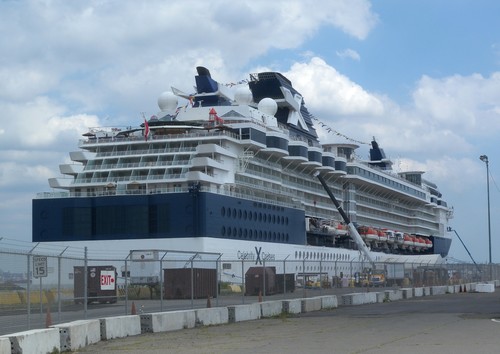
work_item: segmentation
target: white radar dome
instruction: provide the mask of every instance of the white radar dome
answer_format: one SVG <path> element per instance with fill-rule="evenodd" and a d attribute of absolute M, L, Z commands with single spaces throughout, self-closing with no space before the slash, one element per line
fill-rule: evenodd
<path fill-rule="evenodd" d="M 178 102 L 178 98 L 171 92 L 164 92 L 159 96 L 158 101 L 158 105 L 161 111 L 173 111 L 177 108 Z"/>
<path fill-rule="evenodd" d="M 235 100 L 238 104 L 249 104 L 252 102 L 253 98 L 252 94 L 248 87 L 244 86 L 243 87 L 239 87 L 235 92 L 234 96 Z"/>
<path fill-rule="evenodd" d="M 276 114 L 277 110 L 277 104 L 273 99 L 269 98 L 263 98 L 258 104 L 258 110 L 269 115 L 273 116 Z"/>

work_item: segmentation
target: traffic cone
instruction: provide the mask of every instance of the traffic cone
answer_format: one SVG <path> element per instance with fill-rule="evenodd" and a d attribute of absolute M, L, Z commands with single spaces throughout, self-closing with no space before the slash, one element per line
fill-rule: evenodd
<path fill-rule="evenodd" d="M 48 328 L 52 326 L 52 319 L 50 310 L 50 306 L 48 304 L 47 308 L 46 315 L 45 327 Z"/>
<path fill-rule="evenodd" d="M 136 307 L 134 302 L 132 302 L 131 311 L 131 315 L 135 315 L 137 314 Z"/>
<path fill-rule="evenodd" d="M 262 291 L 259 291 L 258 298 L 258 302 L 262 302 Z"/>

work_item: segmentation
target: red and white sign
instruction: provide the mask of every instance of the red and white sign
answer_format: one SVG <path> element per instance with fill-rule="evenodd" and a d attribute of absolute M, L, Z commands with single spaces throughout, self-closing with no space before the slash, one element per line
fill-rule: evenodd
<path fill-rule="evenodd" d="M 100 276 L 100 282 L 101 290 L 115 290 L 116 288 L 115 270 L 106 271 L 102 270 Z"/>

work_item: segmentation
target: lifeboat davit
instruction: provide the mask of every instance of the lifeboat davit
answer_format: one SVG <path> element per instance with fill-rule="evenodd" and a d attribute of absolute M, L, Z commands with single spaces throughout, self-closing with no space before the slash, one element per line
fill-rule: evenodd
<path fill-rule="evenodd" d="M 391 244 L 395 243 L 395 232 L 391 230 L 385 230 L 385 232 L 387 236 L 387 241 L 390 245 Z"/>
<path fill-rule="evenodd" d="M 401 232 L 397 231 L 394 233 L 395 237 L 395 243 L 402 246 L 404 243 L 404 234 Z"/>

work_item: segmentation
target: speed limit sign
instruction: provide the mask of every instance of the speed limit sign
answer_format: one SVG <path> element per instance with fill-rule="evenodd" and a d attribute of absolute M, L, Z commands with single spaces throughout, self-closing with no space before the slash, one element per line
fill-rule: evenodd
<path fill-rule="evenodd" d="M 47 277 L 48 272 L 47 271 L 47 257 L 45 256 L 33 256 L 33 276 L 37 278 L 42 277 Z"/>

